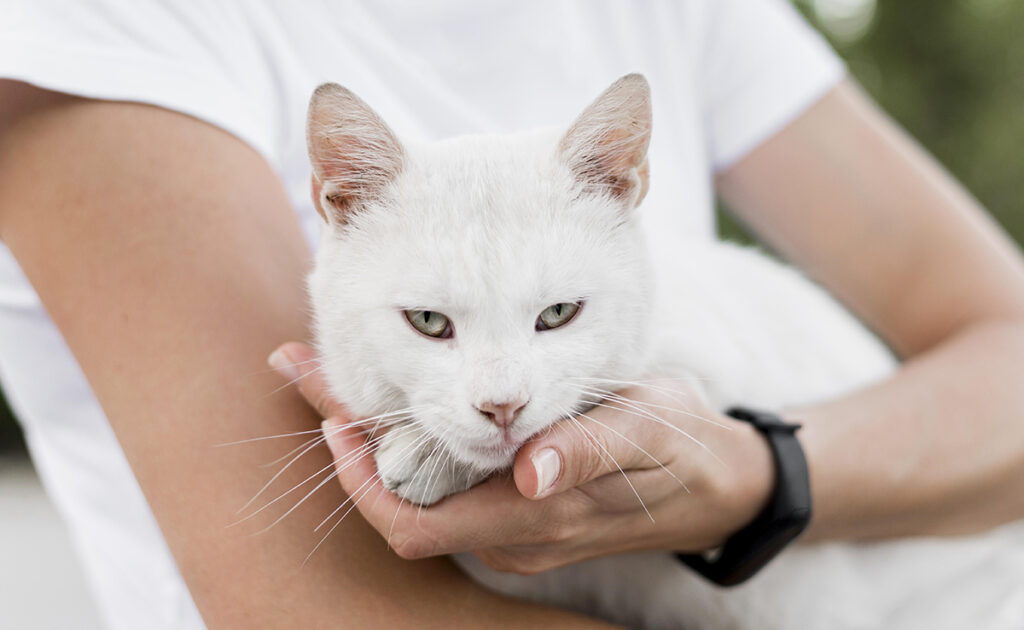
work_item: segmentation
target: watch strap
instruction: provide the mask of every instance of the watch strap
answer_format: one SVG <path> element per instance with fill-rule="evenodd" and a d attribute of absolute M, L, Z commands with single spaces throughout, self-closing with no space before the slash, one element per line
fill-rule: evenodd
<path fill-rule="evenodd" d="M 771 449 L 776 471 L 776 484 L 768 504 L 754 520 L 731 536 L 718 550 L 710 554 L 675 554 L 683 563 L 712 582 L 725 586 L 740 584 L 754 575 L 806 529 L 811 517 L 811 498 L 808 470 L 805 455 L 795 433 L 802 425 L 786 422 L 774 413 L 737 407 L 727 410 L 727 415 L 753 425 L 767 440 Z"/>

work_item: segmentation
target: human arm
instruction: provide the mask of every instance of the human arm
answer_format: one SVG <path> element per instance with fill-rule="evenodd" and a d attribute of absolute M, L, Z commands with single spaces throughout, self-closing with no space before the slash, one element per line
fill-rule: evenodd
<path fill-rule="evenodd" d="M 345 498 L 336 484 L 325 485 L 298 510 L 260 537 L 225 527 L 261 484 L 258 465 L 283 454 L 270 441 L 214 450 L 211 446 L 253 436 L 289 433 L 317 427 L 316 415 L 292 391 L 268 396 L 281 382 L 263 368 L 265 355 L 280 339 L 308 337 L 303 276 L 310 257 L 275 173 L 251 148 L 225 132 L 186 116 L 147 106 L 76 99 L 0 80 L 0 236 L 15 255 L 86 374 L 115 431 L 208 628 L 367 627 L 371 626 L 604 627 L 587 619 L 498 597 L 471 583 L 445 559 L 408 563 L 388 551 L 360 517 L 346 518 L 304 566 L 302 561 L 319 538 L 312 529 Z M 284 490 L 331 462 L 326 449 L 312 450 L 279 480 Z"/>
<path fill-rule="evenodd" d="M 859 538 L 976 532 L 1024 516 L 1024 395 L 1015 376 L 1024 357 L 1024 264 L 1016 247 L 962 188 L 848 82 L 837 87 L 794 122 L 721 175 L 717 185 L 733 211 L 767 242 L 828 288 L 892 346 L 906 362 L 894 377 L 878 385 L 824 404 L 787 411 L 788 418 L 805 423 L 800 437 L 809 458 L 815 513 L 807 538 Z"/>

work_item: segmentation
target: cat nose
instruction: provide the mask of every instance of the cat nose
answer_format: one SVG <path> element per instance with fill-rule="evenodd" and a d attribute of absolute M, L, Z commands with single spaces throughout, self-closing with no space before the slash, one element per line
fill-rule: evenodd
<path fill-rule="evenodd" d="M 503 403 L 488 402 L 484 402 L 475 407 L 476 409 L 500 429 L 507 429 L 512 425 L 516 418 L 529 401 L 527 400 L 517 400 Z"/>

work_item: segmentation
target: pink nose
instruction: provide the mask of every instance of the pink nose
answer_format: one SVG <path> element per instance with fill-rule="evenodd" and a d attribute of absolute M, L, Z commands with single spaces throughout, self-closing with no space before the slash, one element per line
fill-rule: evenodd
<path fill-rule="evenodd" d="M 501 403 L 485 402 L 476 407 L 478 411 L 499 428 L 506 429 L 511 426 L 520 412 L 527 404 L 529 400 L 517 400 L 511 402 Z"/>

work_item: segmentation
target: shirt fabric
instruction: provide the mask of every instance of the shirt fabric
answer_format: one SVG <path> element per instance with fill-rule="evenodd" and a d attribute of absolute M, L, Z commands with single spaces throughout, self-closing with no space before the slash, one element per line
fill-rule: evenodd
<path fill-rule="evenodd" d="M 188 114 L 232 133 L 258 151 L 280 177 L 312 248 L 320 221 L 309 200 L 310 171 L 305 151 L 305 113 L 310 93 L 320 82 L 339 82 L 365 99 L 401 137 L 432 139 L 473 132 L 497 132 L 570 123 L 590 101 L 621 75 L 641 71 L 652 85 L 654 129 L 650 150 L 651 186 L 641 211 L 655 257 L 687 238 L 713 238 L 713 173 L 730 166 L 805 110 L 843 77 L 842 63 L 783 0 L 566 0 L 536 1 L 460 0 L 176 2 L 172 0 L 0 0 L 0 76 L 86 97 L 147 103 Z M 201 629 L 202 622 L 105 416 L 65 343 L 8 250 L 0 244 L 0 380 L 25 431 L 32 457 L 47 489 L 70 528 L 106 623 L 113 629 Z"/>

